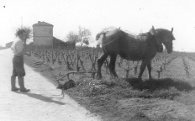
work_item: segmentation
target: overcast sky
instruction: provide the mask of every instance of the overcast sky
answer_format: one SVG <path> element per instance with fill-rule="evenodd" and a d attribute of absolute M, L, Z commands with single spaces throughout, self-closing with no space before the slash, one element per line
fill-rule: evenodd
<path fill-rule="evenodd" d="M 87 28 L 91 30 L 93 37 L 100 31 L 104 28 L 110 26 L 119 27 L 123 30 L 126 30 L 132 33 L 138 34 L 141 32 L 146 32 L 154 25 L 155 28 L 165 28 L 170 30 L 172 26 L 174 29 L 174 35 L 176 39 L 174 43 L 174 49 L 182 51 L 195 51 L 195 0 L 0 0 L 0 33 L 1 31 L 0 40 L 0 45 L 4 44 L 15 39 L 15 35 L 14 37 L 15 30 L 22 25 L 32 27 L 32 25 L 38 21 L 44 21 L 50 23 L 54 25 L 54 36 L 55 36 L 63 40 L 66 36 L 69 31 L 76 31 L 79 26 Z"/>

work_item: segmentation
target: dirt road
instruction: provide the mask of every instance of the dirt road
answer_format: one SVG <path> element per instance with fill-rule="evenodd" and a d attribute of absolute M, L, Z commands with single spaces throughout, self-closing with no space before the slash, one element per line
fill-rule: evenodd
<path fill-rule="evenodd" d="M 60 90 L 56 90 L 56 87 L 49 83 L 48 80 L 39 74 L 35 72 L 31 68 L 26 65 L 25 64 L 25 69 L 27 74 L 25 77 L 25 83 L 26 87 L 31 89 L 31 93 L 23 93 L 17 92 L 19 93 L 11 92 L 10 89 L 10 80 L 12 68 L 12 64 L 11 62 L 12 58 L 12 54 L 10 49 L 5 49 L 7 50 L 0 50 L 0 82 L 1 80 L 0 89 L 0 121 L 98 121 L 101 119 L 98 117 L 93 115 L 67 95 L 63 98 L 60 95 Z"/>

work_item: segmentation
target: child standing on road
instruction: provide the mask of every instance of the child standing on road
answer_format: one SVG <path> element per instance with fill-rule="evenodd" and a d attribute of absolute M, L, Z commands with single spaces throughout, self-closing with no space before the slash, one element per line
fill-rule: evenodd
<path fill-rule="evenodd" d="M 30 36 L 30 29 L 26 28 L 19 28 L 16 33 L 16 37 L 18 37 L 18 40 L 13 43 L 11 48 L 14 54 L 13 61 L 12 60 L 13 64 L 13 70 L 11 78 L 11 91 L 16 91 L 20 90 L 22 92 L 28 92 L 31 90 L 26 88 L 25 89 L 24 82 L 25 71 L 24 68 L 24 57 L 23 57 L 25 53 L 26 41 Z M 17 88 L 15 84 L 16 80 L 16 77 L 18 77 L 18 81 L 20 88 Z"/>

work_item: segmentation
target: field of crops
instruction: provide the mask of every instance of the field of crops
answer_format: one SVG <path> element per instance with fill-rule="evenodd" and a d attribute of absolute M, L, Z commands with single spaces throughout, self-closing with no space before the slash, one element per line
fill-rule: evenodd
<path fill-rule="evenodd" d="M 37 57 L 35 58 L 39 59 L 38 61 L 34 63 L 34 66 L 39 66 L 43 64 L 48 64 L 54 67 L 64 66 L 64 71 L 68 72 L 70 71 L 74 71 L 81 72 L 79 71 L 86 72 L 96 72 L 96 66 L 97 66 L 96 62 L 98 58 L 101 54 L 102 53 L 100 48 L 88 48 L 90 47 L 79 48 L 75 50 L 70 50 L 54 49 L 54 50 L 47 48 L 32 47 L 29 56 Z M 141 63 L 142 62 L 136 61 L 128 61 L 124 59 L 123 59 L 118 56 L 116 64 L 116 69 L 120 76 L 123 77 L 128 78 L 131 76 L 136 76 L 139 71 L 139 67 Z M 152 61 L 153 70 L 154 72 L 155 78 L 161 78 L 162 73 L 165 72 L 165 71 L 168 66 L 173 60 L 177 58 L 177 53 L 173 53 L 172 55 L 169 55 L 165 53 L 161 54 L 157 54 L 155 58 Z M 104 64 L 103 66 L 103 70 L 105 75 L 109 75 L 108 67 L 109 59 L 109 57 Z M 185 59 L 183 59 L 184 63 L 183 63 L 187 70 L 184 71 L 188 71 L 188 63 L 186 63 Z"/>
<path fill-rule="evenodd" d="M 60 79 L 66 81 L 69 79 L 76 81 L 77 86 L 66 91 L 67 93 L 85 107 L 92 112 L 98 114 L 106 121 L 137 121 L 141 120 L 146 121 L 151 121 L 155 120 L 162 121 L 187 121 L 195 119 L 194 115 L 195 113 L 195 95 L 194 88 L 195 84 L 194 80 L 195 66 L 195 55 L 192 53 L 185 53 L 173 52 L 172 54 L 162 53 L 158 53 L 152 61 L 152 72 L 153 80 L 148 80 L 148 74 L 146 69 L 143 75 L 143 80 L 137 79 L 141 62 L 136 62 L 124 60 L 119 57 L 117 58 L 116 67 L 116 71 L 120 77 L 118 79 L 110 77 L 108 67 L 109 57 L 102 67 L 103 79 L 99 80 L 95 78 L 97 67 L 96 62 L 98 58 L 102 53 L 100 48 L 81 47 L 74 50 L 69 50 L 55 49 L 35 47 L 29 47 L 29 51 L 28 58 L 32 61 L 28 64 L 33 67 L 41 73 L 44 73 L 45 76 L 51 79 L 54 84 L 56 84 L 55 80 Z M 64 75 L 66 78 L 61 79 Z"/>

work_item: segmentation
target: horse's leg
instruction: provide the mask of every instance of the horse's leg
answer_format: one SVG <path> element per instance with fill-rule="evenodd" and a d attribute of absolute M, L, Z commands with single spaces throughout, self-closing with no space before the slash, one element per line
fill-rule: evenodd
<path fill-rule="evenodd" d="M 115 77 L 118 77 L 116 72 L 115 69 L 115 64 L 117 55 L 116 54 L 112 54 L 111 56 L 110 54 L 110 59 L 109 68 L 111 75 Z"/>
<path fill-rule="evenodd" d="M 152 79 L 151 72 L 151 68 L 152 70 L 151 66 L 151 62 L 150 60 L 147 64 L 148 71 L 149 75 L 149 79 Z"/>
<path fill-rule="evenodd" d="M 101 67 L 103 63 L 108 56 L 108 54 L 103 53 L 99 59 L 97 61 L 98 66 L 97 77 L 98 79 L 102 78 L 101 69 Z"/>
<path fill-rule="evenodd" d="M 140 67 L 140 72 L 138 78 L 141 79 L 143 73 L 147 64 L 147 61 L 143 60 Z"/>

